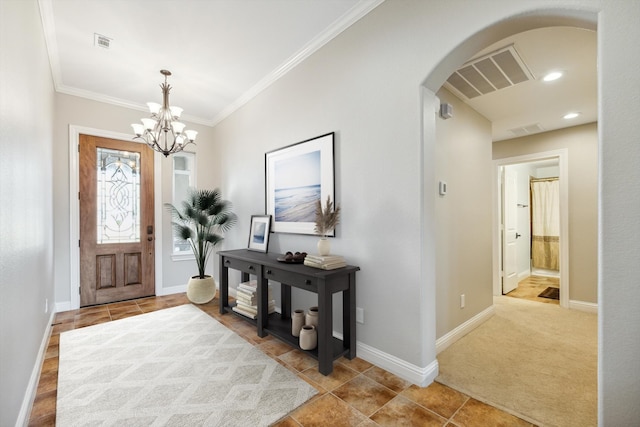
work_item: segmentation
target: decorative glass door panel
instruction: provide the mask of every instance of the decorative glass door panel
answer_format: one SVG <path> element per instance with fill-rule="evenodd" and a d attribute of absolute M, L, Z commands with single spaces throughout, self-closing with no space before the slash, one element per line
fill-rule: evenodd
<path fill-rule="evenodd" d="M 97 147 L 97 244 L 136 242 L 140 241 L 140 154 L 120 151 Z"/>

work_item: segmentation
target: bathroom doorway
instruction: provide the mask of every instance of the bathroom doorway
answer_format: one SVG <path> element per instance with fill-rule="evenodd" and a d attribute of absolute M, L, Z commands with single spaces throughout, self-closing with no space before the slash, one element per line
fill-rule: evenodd
<path fill-rule="evenodd" d="M 568 203 L 568 187 L 566 183 L 566 152 L 561 151 L 553 153 L 542 153 L 495 161 L 496 178 L 498 199 L 495 206 L 498 235 L 494 237 L 494 242 L 497 246 L 497 277 L 494 283 L 494 295 L 505 295 L 560 305 L 564 307 L 568 307 L 568 217 L 566 211 Z"/>

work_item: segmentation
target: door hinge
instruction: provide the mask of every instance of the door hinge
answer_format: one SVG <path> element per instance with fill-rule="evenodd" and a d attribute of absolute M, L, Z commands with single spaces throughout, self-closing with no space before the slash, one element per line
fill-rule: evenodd
<path fill-rule="evenodd" d="M 81 245 L 81 240 L 79 238 L 78 244 L 80 248 Z"/>
<path fill-rule="evenodd" d="M 79 289 L 79 296 L 81 293 L 81 289 L 79 286 L 78 291 Z"/>

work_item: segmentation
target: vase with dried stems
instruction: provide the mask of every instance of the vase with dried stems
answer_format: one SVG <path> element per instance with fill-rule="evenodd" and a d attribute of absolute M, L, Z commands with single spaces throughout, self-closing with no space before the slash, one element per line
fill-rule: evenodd
<path fill-rule="evenodd" d="M 316 202 L 316 208 L 315 213 L 316 217 L 315 226 L 315 233 L 321 236 L 321 237 L 317 244 L 318 254 L 321 256 L 325 256 L 330 254 L 330 243 L 327 237 L 335 228 L 338 225 L 340 217 L 340 206 L 336 205 L 331 201 L 331 197 L 328 196 L 324 208 L 319 198 Z"/>

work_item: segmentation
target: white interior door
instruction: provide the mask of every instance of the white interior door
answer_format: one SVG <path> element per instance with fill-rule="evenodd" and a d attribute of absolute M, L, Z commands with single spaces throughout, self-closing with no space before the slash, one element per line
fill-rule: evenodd
<path fill-rule="evenodd" d="M 506 294 L 515 289 L 518 285 L 516 240 L 519 236 L 517 232 L 517 171 L 508 168 L 504 168 L 503 191 L 503 258 L 502 293 Z"/>

